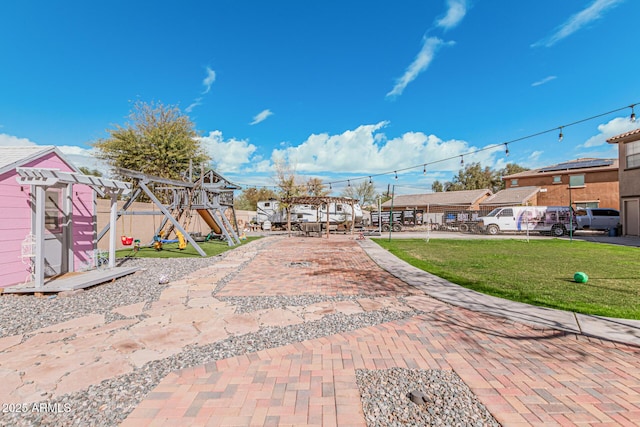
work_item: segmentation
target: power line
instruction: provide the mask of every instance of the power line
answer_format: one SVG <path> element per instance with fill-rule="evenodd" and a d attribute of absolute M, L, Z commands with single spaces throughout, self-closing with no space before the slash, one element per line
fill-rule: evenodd
<path fill-rule="evenodd" d="M 371 182 L 374 177 L 389 175 L 393 175 L 397 178 L 398 172 L 402 172 L 414 169 L 422 168 L 425 174 L 427 166 L 444 162 L 459 158 L 461 159 L 461 165 L 464 165 L 464 156 L 470 156 L 478 153 L 503 147 L 507 156 L 509 153 L 509 145 L 549 133 L 559 131 L 559 142 L 564 138 L 563 130 L 567 128 L 630 108 L 631 110 L 630 120 L 635 123 L 635 117 L 634 107 L 640 103 L 634 103 L 613 110 L 598 114 L 569 123 L 538 132 L 528 135 L 468 152 L 433 161 L 422 163 L 416 165 L 373 174 L 369 174 L 357 177 L 353 177 L 341 180 L 323 181 L 324 185 L 329 185 L 330 187 L 335 184 L 339 184 L 367 179 Z M 251 186 L 261 188 L 278 188 L 278 186 Z M 238 184 L 242 186 L 247 184 Z"/>

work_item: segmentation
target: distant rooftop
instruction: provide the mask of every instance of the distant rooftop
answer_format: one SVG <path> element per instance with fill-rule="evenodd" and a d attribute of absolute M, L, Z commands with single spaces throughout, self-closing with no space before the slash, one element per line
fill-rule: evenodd
<path fill-rule="evenodd" d="M 615 161 L 612 159 L 579 159 L 571 161 L 557 164 L 539 169 L 539 172 L 546 172 L 562 170 L 578 169 L 595 167 L 608 166 L 612 165 Z"/>
<path fill-rule="evenodd" d="M 618 159 L 588 158 L 581 158 L 548 166 L 546 166 L 541 168 L 517 173 L 503 177 L 503 179 L 507 179 L 523 177 L 530 177 L 539 174 L 550 173 L 560 171 L 573 171 L 575 170 L 588 171 L 592 172 L 604 169 L 618 169 Z"/>
<path fill-rule="evenodd" d="M 526 203 L 540 191 L 540 187 L 534 186 L 526 186 L 524 187 L 515 187 L 502 190 L 481 202 L 480 206 L 495 206 L 516 205 L 520 205 Z"/>
<path fill-rule="evenodd" d="M 608 139 L 607 140 L 608 143 L 629 142 L 631 141 L 629 140 L 637 140 L 640 136 L 640 128 L 636 129 L 628 132 L 617 135 Z"/>
<path fill-rule="evenodd" d="M 469 190 L 457 191 L 439 192 L 418 194 L 402 195 L 395 195 L 393 202 L 393 206 L 401 207 L 414 206 L 439 205 L 471 205 L 493 194 L 490 189 L 481 189 L 479 190 Z M 383 203 L 382 207 L 387 208 L 391 207 L 392 201 L 390 200 Z"/>

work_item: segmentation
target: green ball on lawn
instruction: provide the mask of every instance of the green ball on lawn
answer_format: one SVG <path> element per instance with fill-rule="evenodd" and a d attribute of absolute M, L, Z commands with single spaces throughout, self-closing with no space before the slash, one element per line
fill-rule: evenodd
<path fill-rule="evenodd" d="M 574 281 L 578 283 L 586 283 L 588 280 L 588 276 L 586 273 L 582 272 L 576 272 L 574 275 Z"/>

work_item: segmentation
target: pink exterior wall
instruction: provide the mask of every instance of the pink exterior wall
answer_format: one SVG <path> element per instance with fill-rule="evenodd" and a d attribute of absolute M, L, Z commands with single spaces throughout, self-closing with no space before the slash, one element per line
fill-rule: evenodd
<path fill-rule="evenodd" d="M 0 288 L 24 282 L 28 275 L 27 265 L 23 264 L 21 257 L 23 240 L 31 231 L 31 210 L 30 201 L 31 185 L 21 185 L 16 181 L 17 173 L 13 170 L 0 175 L 0 242 Z M 93 232 L 94 228 L 93 201 L 93 190 L 85 185 L 73 185 L 73 241 L 75 270 L 79 270 L 88 259 L 93 250 Z M 73 171 L 66 163 L 54 153 L 50 153 L 42 157 L 23 165 L 25 167 L 55 168 L 64 171 Z"/>

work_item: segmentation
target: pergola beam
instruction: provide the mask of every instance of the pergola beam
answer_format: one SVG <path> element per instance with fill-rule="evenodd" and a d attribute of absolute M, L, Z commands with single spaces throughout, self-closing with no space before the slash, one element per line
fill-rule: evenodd
<path fill-rule="evenodd" d="M 110 193 L 112 201 L 111 227 L 115 229 L 115 200 L 123 191 L 131 189 L 131 184 L 124 182 L 72 172 L 68 172 L 49 168 L 36 168 L 18 167 L 16 181 L 21 184 L 35 186 L 35 201 L 34 206 L 36 249 L 34 267 L 34 284 L 36 289 L 42 289 L 44 285 L 45 255 L 44 251 L 45 229 L 45 192 L 48 187 L 64 185 L 66 188 L 63 209 L 66 220 L 64 233 L 67 238 L 63 239 L 70 244 L 72 239 L 71 220 L 73 205 L 71 198 L 73 184 L 86 185 L 101 194 Z M 109 253 L 109 267 L 113 268 L 115 264 L 115 241 L 111 238 Z M 70 246 L 68 252 L 61 255 L 67 258 L 67 268 L 73 268 L 73 252 Z"/>

